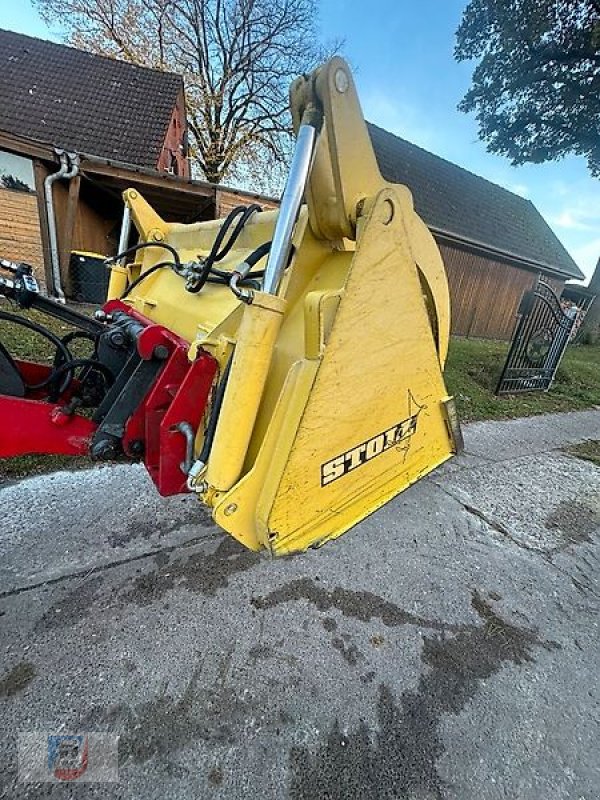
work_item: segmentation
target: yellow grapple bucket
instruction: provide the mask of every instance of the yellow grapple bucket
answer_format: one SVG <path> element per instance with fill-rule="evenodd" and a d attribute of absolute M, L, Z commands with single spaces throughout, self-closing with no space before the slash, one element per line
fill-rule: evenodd
<path fill-rule="evenodd" d="M 195 458 L 188 484 L 211 509 L 215 522 L 250 549 L 266 548 L 274 554 L 298 552 L 335 538 L 450 457 L 460 446 L 460 429 L 442 377 L 449 336 L 449 298 L 443 263 L 431 234 L 415 212 L 408 188 L 387 184 L 379 173 L 349 70 L 337 57 L 292 87 L 292 110 L 298 133 L 298 145 L 280 211 L 254 213 L 219 268 L 232 274 L 262 242 L 272 242 L 261 285 L 236 295 L 227 285 L 207 284 L 198 294 L 187 292 L 181 277 L 168 270 L 156 270 L 130 292 L 125 301 L 146 317 L 165 326 L 190 342 L 190 359 L 201 349 L 216 357 L 221 371 L 203 424 L 196 433 Z M 176 248 L 183 261 L 205 257 L 218 233 L 220 222 L 186 225 L 163 222 L 137 192 L 125 192 L 126 204 L 142 240 L 159 238 Z M 150 269 L 160 258 L 149 248 L 138 265 L 115 267 L 110 291 L 118 297 L 129 279 Z"/>

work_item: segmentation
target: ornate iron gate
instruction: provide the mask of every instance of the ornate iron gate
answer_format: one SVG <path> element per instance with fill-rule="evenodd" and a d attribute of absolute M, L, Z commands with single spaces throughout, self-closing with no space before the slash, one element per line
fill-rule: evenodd
<path fill-rule="evenodd" d="M 533 289 L 524 294 L 518 311 L 520 316 L 503 370 L 495 394 L 508 394 L 538 390 L 547 391 L 550 387 L 563 354 L 570 339 L 577 318 L 578 308 L 563 310 L 559 298 L 550 285 L 539 278 Z"/>

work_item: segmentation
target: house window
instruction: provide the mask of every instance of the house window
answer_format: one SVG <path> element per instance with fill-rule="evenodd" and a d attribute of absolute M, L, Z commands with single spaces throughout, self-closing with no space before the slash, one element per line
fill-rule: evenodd
<path fill-rule="evenodd" d="M 175 154 L 171 150 L 170 155 L 170 165 L 168 170 L 171 174 L 175 175 L 179 175 L 179 165 L 178 160 Z"/>
<path fill-rule="evenodd" d="M 35 182 L 32 161 L 29 159 L 15 154 L 0 150 L 0 188 L 8 189 L 18 191 L 31 192 L 35 191 Z"/>

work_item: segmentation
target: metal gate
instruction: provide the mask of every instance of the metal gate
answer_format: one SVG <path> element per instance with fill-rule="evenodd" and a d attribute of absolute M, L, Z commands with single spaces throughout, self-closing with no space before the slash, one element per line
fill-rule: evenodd
<path fill-rule="evenodd" d="M 539 390 L 547 391 L 550 387 L 563 354 L 570 339 L 577 317 L 578 309 L 574 307 L 563 311 L 559 298 L 551 286 L 539 278 L 533 289 L 524 294 L 518 312 L 520 316 L 503 370 L 495 394 L 509 394 Z"/>

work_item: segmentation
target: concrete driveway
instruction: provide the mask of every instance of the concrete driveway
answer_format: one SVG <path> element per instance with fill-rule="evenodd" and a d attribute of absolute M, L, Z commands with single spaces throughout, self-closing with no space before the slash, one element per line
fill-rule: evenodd
<path fill-rule="evenodd" d="M 600 469 L 563 452 L 566 443 L 600 438 L 600 410 L 498 423 L 480 423 L 465 428 L 466 453 L 405 493 L 325 549 L 278 561 L 247 552 L 215 528 L 194 497 L 159 499 L 142 469 L 124 466 L 38 477 L 1 489 L 0 710 L 4 734 L 0 742 L 0 790 L 6 798 L 71 797 L 180 798 L 348 798 L 596 800 L 600 795 L 599 559 Z M 121 782 L 73 787 L 17 781 L 17 736 L 22 731 L 118 731 Z"/>

